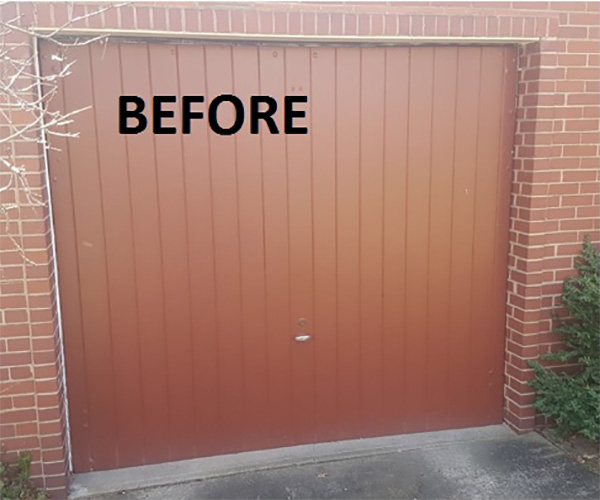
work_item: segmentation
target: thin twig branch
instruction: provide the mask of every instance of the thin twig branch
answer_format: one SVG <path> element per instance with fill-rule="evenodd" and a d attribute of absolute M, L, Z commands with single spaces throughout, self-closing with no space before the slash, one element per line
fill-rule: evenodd
<path fill-rule="evenodd" d="M 23 23 L 24 16 L 20 13 L 8 20 L 0 20 L 0 121 L 8 132 L 0 135 L 0 219 L 0 233 L 7 235 L 24 262 L 31 265 L 35 264 L 26 254 L 22 244 L 22 228 L 18 217 L 22 206 L 40 207 L 46 205 L 44 189 L 31 187 L 28 181 L 26 167 L 17 163 L 16 145 L 22 143 L 32 143 L 46 151 L 58 149 L 47 140 L 54 137 L 70 139 L 79 137 L 79 132 L 70 128 L 75 122 L 74 117 L 92 107 L 88 106 L 70 111 L 58 110 L 51 107 L 51 101 L 58 93 L 60 82 L 73 73 L 76 62 L 67 58 L 69 48 L 82 46 L 99 42 L 106 43 L 109 38 L 105 35 L 65 39 L 69 27 L 112 9 L 127 6 L 129 2 L 102 7 L 78 16 L 73 16 L 73 4 L 69 5 L 67 21 L 49 33 L 41 33 Z M 59 53 L 51 56 L 57 67 L 54 72 L 42 75 L 38 70 L 37 43 L 40 39 L 60 47 Z M 27 40 L 13 43 L 14 39 L 23 40 L 22 34 L 28 35 Z M 0 8 L 11 2 L 1 1 Z"/>

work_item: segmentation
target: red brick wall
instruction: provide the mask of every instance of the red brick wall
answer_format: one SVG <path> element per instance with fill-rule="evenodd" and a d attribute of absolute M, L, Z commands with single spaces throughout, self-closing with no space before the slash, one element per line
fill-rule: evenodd
<path fill-rule="evenodd" d="M 506 421 L 520 432 L 534 428 L 533 393 L 526 384 L 533 374 L 525 362 L 557 344 L 551 332 L 551 313 L 560 306 L 561 281 L 570 273 L 584 235 L 591 232 L 596 240 L 599 226 L 599 16 L 597 3 L 461 3 L 446 4 L 406 3 L 397 5 L 359 4 L 319 5 L 253 4 L 209 5 L 144 3 L 113 9 L 76 23 L 74 27 L 248 33 L 281 33 L 315 35 L 358 35 L 535 38 L 539 40 L 521 45 L 518 62 L 519 73 L 510 236 L 510 272 L 507 290 Z M 39 482 L 57 497 L 65 496 L 67 460 L 66 416 L 53 267 L 50 221 L 47 208 L 34 206 L 22 195 L 9 190 L 0 194 L 2 203 L 19 202 L 9 211 L 9 231 L 25 251 L 25 257 L 37 264 L 30 265 L 17 250 L 4 225 L 0 231 L 0 361 L 0 438 L 8 460 L 19 450 L 32 450 L 35 460 L 33 472 Z M 19 14 L 21 26 L 60 26 L 67 22 L 71 8 L 73 18 L 98 9 L 98 4 L 68 6 L 64 3 L 44 4 L 25 3 L 0 6 L 0 18 L 7 20 Z M 32 142 L 14 141 L 0 151 L 25 167 L 33 191 L 46 200 L 46 180 L 41 148 Z M 0 133 L 7 134 L 11 123 L 23 123 L 30 118 L 19 112 L 6 113 L 6 96 L 0 96 Z M 21 57 L 31 56 L 33 43 L 27 34 L 14 34 L 7 43 L 28 43 Z M 0 187 L 7 181 L 7 175 L 0 173 Z"/>
<path fill-rule="evenodd" d="M 67 485 L 66 428 L 66 408 L 63 402 L 62 367 L 59 337 L 49 215 L 46 205 L 47 197 L 42 148 L 35 141 L 15 140 L 8 144 L 4 143 L 0 149 L 0 157 L 26 169 L 25 177 L 31 189 L 31 197 L 27 196 L 24 189 L 3 191 L 0 195 L 0 202 L 7 212 L 0 212 L 0 460 L 14 462 L 19 451 L 31 451 L 33 456 L 32 475 L 37 478 L 39 485 L 62 495 Z M 12 127 L 29 123 L 32 117 L 23 111 L 8 107 L 12 100 L 0 90 L 0 137 L 6 138 L 15 131 Z M 18 58 L 29 59 L 34 53 L 29 35 L 15 32 L 9 39 L 0 40 L 7 47 L 17 47 L 11 53 Z M 5 4 L 0 9 L 0 19 L 6 22 L 16 17 L 18 11 L 14 4 Z M 15 71 L 5 63 L 0 66 L 3 84 Z M 0 167 L 0 190 L 12 180 L 5 169 Z M 20 93 L 23 97 L 31 101 L 37 98 L 36 87 Z M 18 87 L 23 89 L 31 83 L 24 77 Z"/>

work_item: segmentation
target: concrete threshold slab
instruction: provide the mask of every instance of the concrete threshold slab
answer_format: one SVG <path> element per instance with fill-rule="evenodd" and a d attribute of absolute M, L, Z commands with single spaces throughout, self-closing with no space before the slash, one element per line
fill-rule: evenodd
<path fill-rule="evenodd" d="M 433 448 L 454 443 L 501 439 L 517 435 L 504 424 L 491 426 L 372 438 L 312 444 L 248 452 L 126 468 L 114 470 L 77 474 L 73 476 L 69 498 L 78 499 L 136 489 L 169 485 L 212 478 L 253 471 L 264 470 L 314 463 L 318 463 L 426 448 Z"/>

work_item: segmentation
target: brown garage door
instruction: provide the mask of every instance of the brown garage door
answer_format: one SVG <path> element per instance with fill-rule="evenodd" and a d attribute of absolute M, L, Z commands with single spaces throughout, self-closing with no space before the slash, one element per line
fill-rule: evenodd
<path fill-rule="evenodd" d="M 301 443 L 501 423 L 503 400 L 503 358 L 510 166 L 515 84 L 514 49 L 500 47 L 338 48 L 112 42 L 68 49 L 77 64 L 53 103 L 67 110 L 93 105 L 70 126 L 82 136 L 68 142 L 58 137 L 50 162 L 66 352 L 68 391 L 75 469 L 80 472 Z M 309 135 L 251 135 L 246 127 L 235 136 L 219 136 L 208 130 L 206 121 L 195 121 L 192 135 L 118 135 L 117 104 L 119 94 L 139 94 L 150 104 L 152 95 L 206 95 L 208 99 L 223 93 L 239 95 L 245 103 L 252 94 L 309 95 Z M 44 70 L 62 64 L 50 55 L 56 47 L 43 46 Z M 294 338 L 303 333 L 311 337 L 304 343 Z"/>

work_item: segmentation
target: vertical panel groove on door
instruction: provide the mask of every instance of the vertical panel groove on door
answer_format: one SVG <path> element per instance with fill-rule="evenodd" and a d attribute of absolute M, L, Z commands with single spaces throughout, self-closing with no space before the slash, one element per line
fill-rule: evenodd
<path fill-rule="evenodd" d="M 468 357 L 469 361 L 468 376 L 469 392 L 475 395 L 473 366 L 476 356 L 481 356 L 480 352 L 475 353 L 473 350 L 474 337 L 473 339 L 473 320 L 474 304 L 477 300 L 476 293 L 476 271 L 475 267 L 476 253 L 476 231 L 477 212 L 476 212 L 478 193 L 478 180 L 480 176 L 479 152 L 480 138 L 480 122 L 482 71 L 482 50 L 479 46 L 477 49 L 478 58 L 477 85 L 477 93 L 475 99 L 477 111 L 475 121 L 474 157 L 475 163 L 473 181 L 472 210 L 472 227 L 471 232 L 472 236 L 470 269 L 470 291 L 468 329 L 469 334 L 468 341 Z M 472 415 L 468 415 L 470 419 L 473 419 Z"/>
<path fill-rule="evenodd" d="M 427 315 L 426 306 L 428 294 L 427 279 L 427 253 L 429 246 L 428 236 L 430 168 L 431 146 L 430 116 L 432 111 L 431 94 L 433 63 L 433 48 L 426 48 L 420 57 L 411 57 L 411 63 L 409 128 L 411 132 L 411 139 L 408 144 L 407 213 L 407 251 L 406 258 L 409 263 L 406 276 L 406 286 L 411 291 L 407 295 L 406 318 L 406 369 L 410 376 L 410 383 L 407 388 L 405 413 L 407 420 L 412 421 L 407 430 L 414 432 L 426 429 L 427 359 Z M 426 418 L 418 419 L 416 415 L 422 415 Z"/>
<path fill-rule="evenodd" d="M 333 77 L 333 97 L 331 100 L 333 103 L 333 118 L 334 136 L 333 153 L 335 158 L 334 167 L 333 191 L 334 191 L 334 230 L 333 255 L 334 263 L 333 267 L 335 270 L 334 278 L 335 301 L 333 314 L 335 323 L 335 365 L 334 376 L 336 383 L 335 398 L 336 416 L 334 429 L 330 430 L 333 439 L 339 438 L 341 425 L 340 390 L 340 379 L 339 375 L 340 357 L 339 349 L 340 339 L 340 323 L 339 312 L 340 308 L 339 299 L 339 264 L 337 258 L 339 254 L 339 229 L 338 225 L 339 217 L 338 210 L 339 206 L 338 187 L 339 155 L 338 146 L 339 148 L 338 129 L 339 125 L 338 118 L 338 102 L 337 91 L 339 83 L 338 80 L 338 48 L 333 49 L 334 54 Z"/>
<path fill-rule="evenodd" d="M 338 290 L 338 379 L 339 414 L 344 416 L 339 425 L 339 438 L 355 434 L 359 431 L 361 410 L 360 393 L 360 325 L 359 286 L 360 276 L 359 269 L 360 257 L 359 238 L 360 154 L 360 49 L 349 51 L 337 49 L 336 106 L 338 131 L 336 135 L 337 159 L 337 171 L 336 190 L 337 194 L 336 215 L 338 225 L 336 262 Z"/>
<path fill-rule="evenodd" d="M 410 114 L 412 69 L 413 47 L 407 49 L 408 54 L 407 69 L 406 108 L 406 136 L 404 156 L 405 171 L 404 174 L 404 236 L 403 240 L 404 244 L 403 255 L 403 294 L 402 298 L 403 306 L 402 331 L 402 360 L 401 364 L 402 376 L 402 409 L 404 410 L 407 406 L 407 372 L 406 368 L 407 364 L 407 337 L 405 333 L 407 330 L 407 300 L 408 294 L 407 281 L 408 263 L 407 259 L 408 251 L 408 176 L 410 133 Z M 407 432 L 408 427 L 406 415 L 403 410 L 402 415 L 402 432 Z"/>
<path fill-rule="evenodd" d="M 383 247 L 383 340 L 382 344 L 384 351 L 384 412 L 387 432 L 398 433 L 403 430 L 402 407 L 404 398 L 403 375 L 403 336 L 398 333 L 404 330 L 403 320 L 405 316 L 404 297 L 405 269 L 404 265 L 405 245 L 405 195 L 408 140 L 407 114 L 409 101 L 407 97 L 408 79 L 409 51 L 397 48 L 386 48 L 386 88 L 391 90 L 386 93 L 385 120 L 384 128 L 385 134 L 384 173 L 385 177 L 383 199 L 384 210 L 383 220 L 385 237 Z"/>
<path fill-rule="evenodd" d="M 240 314 L 242 303 L 241 291 L 239 287 L 241 270 L 239 261 L 240 243 L 238 227 L 238 218 L 239 202 L 237 195 L 235 136 L 222 136 L 212 133 L 209 138 L 211 142 L 214 213 L 213 211 L 215 236 L 217 308 L 219 356 L 222 410 L 221 418 L 222 432 L 221 439 L 227 451 L 233 451 L 240 447 L 244 439 L 243 434 L 244 421 L 242 360 L 243 360 L 242 318 Z M 231 67 L 232 52 L 230 46 L 206 46 L 207 79 L 208 81 L 207 96 L 209 100 L 222 93 L 231 94 L 233 87 Z M 231 124 L 234 118 L 232 107 L 224 107 L 219 109 L 219 120 L 225 124 Z"/>
<path fill-rule="evenodd" d="M 106 293 L 106 313 L 107 327 L 106 331 L 108 356 L 111 361 L 110 363 L 111 377 L 110 390 L 112 393 L 112 398 L 116 401 L 112 410 L 115 424 L 115 434 L 116 442 L 110 454 L 114 453 L 114 460 L 118 467 L 122 464 L 119 455 L 119 444 L 124 436 L 120 430 L 119 421 L 119 404 L 122 402 L 118 400 L 115 381 L 116 375 L 115 370 L 113 329 L 111 317 L 111 306 L 110 279 L 108 267 L 108 248 L 106 234 L 107 230 L 104 210 L 105 200 L 104 202 L 102 175 L 101 169 L 102 161 L 99 146 L 98 125 L 98 117 L 94 110 L 94 125 L 95 153 L 97 161 L 95 164 L 98 170 L 97 180 L 98 184 L 99 208 L 99 225 L 103 228 L 102 233 L 102 249 L 105 278 L 105 283 L 103 283 Z M 92 47 L 88 44 L 86 57 L 88 64 L 91 99 L 93 104 L 92 109 L 97 109 L 92 52 Z"/>
<path fill-rule="evenodd" d="M 382 95 L 383 105 L 382 132 L 381 130 L 382 149 L 381 162 L 382 167 L 381 180 L 381 249 L 380 254 L 381 296 L 380 315 L 379 322 L 381 329 L 381 339 L 379 353 L 380 367 L 380 385 L 382 396 L 381 407 L 379 411 L 381 420 L 379 432 L 385 432 L 386 425 L 385 424 L 386 402 L 385 393 L 386 382 L 385 363 L 385 316 L 385 258 L 386 236 L 386 169 L 386 156 L 387 136 L 385 132 L 388 121 L 387 117 L 388 111 L 387 100 L 388 102 L 388 55 L 389 51 L 386 47 L 383 51 L 383 91 Z"/>
<path fill-rule="evenodd" d="M 261 215 L 262 235 L 262 257 L 263 265 L 261 270 L 263 283 L 262 291 L 264 304 L 263 315 L 264 334 L 263 337 L 264 362 L 265 390 L 265 404 L 263 408 L 262 418 L 266 429 L 272 429 L 272 421 L 270 412 L 271 404 L 270 380 L 268 362 L 269 358 L 268 319 L 267 284 L 266 264 L 267 260 L 266 249 L 266 241 L 265 192 L 264 149 L 263 140 L 264 134 L 260 134 L 259 138 L 260 164 Z M 257 68 L 257 82 L 259 95 L 264 95 L 263 88 L 260 58 L 261 60 L 260 50 L 256 46 Z M 263 439 L 267 439 L 270 444 L 271 440 L 270 432 L 263 432 Z"/>
<path fill-rule="evenodd" d="M 428 167 L 429 173 L 427 190 L 428 194 L 427 219 L 427 253 L 425 265 L 426 269 L 425 276 L 427 291 L 425 299 L 425 314 L 426 318 L 425 327 L 425 367 L 424 371 L 425 375 L 425 390 L 426 398 L 424 411 L 426 415 L 425 424 L 428 428 L 432 425 L 431 418 L 430 402 L 432 399 L 430 382 L 433 379 L 429 376 L 432 366 L 431 355 L 433 347 L 431 340 L 433 333 L 431 330 L 431 323 L 432 315 L 437 314 L 437 311 L 430 311 L 430 304 L 432 292 L 435 287 L 431 287 L 431 261 L 432 239 L 431 224 L 433 203 L 439 201 L 432 195 L 433 165 L 433 154 L 430 150 Z M 431 142 L 431 151 L 433 148 L 433 118 L 435 110 L 434 104 L 436 75 L 436 59 L 439 49 L 435 46 L 432 53 L 431 70 L 431 80 L 432 78 L 430 101 L 431 105 L 428 128 Z"/>
<path fill-rule="evenodd" d="M 157 334 L 157 343 L 153 348 L 161 350 L 164 354 L 164 383 L 166 402 L 163 410 L 165 422 L 162 431 L 167 458 L 171 459 L 172 426 L 171 417 L 171 393 L 170 386 L 171 378 L 166 325 L 167 312 L 164 283 L 165 277 L 164 267 L 163 220 L 160 198 L 160 188 L 159 167 L 156 134 L 151 135 L 152 143 L 155 191 L 156 223 L 158 242 L 157 248 L 158 260 L 157 285 L 160 290 L 157 298 L 160 302 L 160 309 L 161 313 L 159 327 Z M 153 67 L 152 60 L 153 52 L 148 44 L 146 48 L 147 66 L 147 78 L 149 89 L 149 99 L 156 94 L 154 87 L 152 71 Z M 160 67 L 154 71 L 161 71 Z M 162 344 L 162 349 L 158 344 Z M 151 365 L 153 361 L 149 360 Z"/>
<path fill-rule="evenodd" d="M 240 397 L 243 403 L 246 399 L 246 366 L 244 352 L 244 338 L 247 333 L 245 318 L 243 313 L 244 309 L 244 294 L 242 260 L 242 240 L 240 228 L 240 199 L 238 151 L 238 134 L 233 135 L 233 158 L 235 186 L 236 212 L 235 211 L 236 221 L 237 239 L 239 243 L 237 251 L 237 264 L 239 271 L 238 276 L 239 302 L 239 314 L 241 319 L 239 327 L 240 343 L 240 349 L 242 354 L 240 357 L 240 374 L 241 372 Z M 231 85 L 232 94 L 236 95 L 234 56 L 234 47 L 229 47 Z M 244 431 L 246 418 L 242 418 L 240 424 L 240 434 L 245 447 L 246 434 Z"/>
<path fill-rule="evenodd" d="M 212 269 L 213 300 L 215 313 L 214 320 L 214 350 L 216 363 L 215 384 L 217 388 L 217 419 L 213 430 L 216 430 L 219 438 L 223 435 L 222 424 L 223 401 L 222 394 L 222 388 L 220 375 L 221 371 L 220 362 L 219 335 L 219 327 L 217 315 L 218 306 L 217 283 L 216 247 L 215 245 L 216 237 L 214 213 L 215 209 L 214 201 L 213 158 L 210 136 L 210 132 L 207 126 L 206 131 L 206 146 L 208 153 L 208 163 L 207 167 L 208 175 L 208 182 L 210 197 L 210 221 Z M 202 48 L 203 58 L 204 94 L 200 95 L 206 95 L 205 100 L 209 98 L 208 90 L 207 51 L 205 47 Z"/>
<path fill-rule="evenodd" d="M 135 355 L 137 366 L 138 391 L 139 399 L 139 406 L 137 414 L 138 420 L 138 431 L 141 430 L 141 443 L 139 444 L 138 451 L 141 455 L 141 460 L 144 464 L 146 460 L 146 427 L 144 411 L 144 397 L 141 350 L 142 346 L 140 326 L 140 312 L 138 292 L 139 284 L 139 279 L 135 263 L 131 266 L 131 270 L 133 277 L 133 293 L 135 313 Z M 124 145 L 126 164 L 126 177 L 130 232 L 131 236 L 131 249 L 134 263 L 137 252 L 135 243 L 133 213 L 134 209 L 132 201 L 130 164 L 131 164 L 128 141 L 125 138 Z M 118 44 L 118 59 L 119 81 L 121 92 L 124 93 L 124 89 L 122 55 L 122 47 Z"/>
<path fill-rule="evenodd" d="M 320 331 L 322 326 L 317 315 L 316 294 L 316 268 L 317 268 L 315 252 L 315 172 L 314 133 L 309 134 L 310 154 L 310 213 L 312 266 L 311 273 L 311 291 L 312 297 L 310 305 L 311 314 L 313 318 L 313 323 L 312 328 L 314 341 L 311 344 L 313 363 L 311 376 L 312 380 L 312 404 L 313 411 L 312 420 L 312 434 L 310 438 L 314 443 L 317 439 L 317 423 L 320 412 L 319 403 L 317 400 L 317 369 L 316 348 L 321 346 L 320 339 L 314 336 L 314 332 Z M 313 72 L 313 58 L 310 50 L 307 51 L 308 61 L 308 88 L 307 95 L 310 102 L 313 102 L 314 95 Z M 308 116 L 309 130 L 314 131 L 314 116 L 312 112 Z M 322 338 L 325 339 L 327 334 L 323 333 Z"/>
<path fill-rule="evenodd" d="M 183 276 L 184 285 L 187 296 L 187 301 L 191 301 L 192 293 L 192 281 L 190 250 L 190 234 L 188 192 L 186 177 L 187 164 L 184 146 L 184 135 L 179 135 L 179 146 L 182 165 L 181 182 L 183 197 L 182 213 L 184 220 L 184 246 L 185 264 L 187 279 Z M 196 382 L 196 369 L 194 356 L 195 346 L 193 331 L 193 316 L 191 304 L 187 303 L 187 319 L 188 327 L 190 364 L 188 368 L 188 376 L 190 393 L 194 395 L 191 399 L 191 414 L 187 417 L 191 419 L 188 425 L 188 432 L 193 435 L 195 431 L 195 424 L 198 420 L 197 413 L 197 402 L 195 395 L 197 393 Z M 176 70 L 175 74 L 177 95 L 186 95 L 182 90 L 181 65 L 180 46 L 175 47 L 175 66 Z M 195 440 L 190 440 L 187 452 L 188 456 L 196 456 L 198 453 Z"/>
<path fill-rule="evenodd" d="M 292 296 L 292 254 L 291 231 L 290 182 L 290 155 L 289 138 L 286 133 L 284 137 L 285 165 L 285 208 L 286 220 L 285 229 L 287 258 L 286 265 L 286 274 L 287 309 L 289 317 L 285 318 L 285 327 L 281 329 L 285 337 L 285 343 L 288 358 L 289 396 L 283 403 L 287 405 L 286 412 L 289 417 L 285 427 L 286 433 L 283 441 L 291 445 L 298 416 L 294 413 L 294 401 L 295 397 L 294 390 L 295 386 L 294 379 L 294 364 L 293 345 L 290 335 L 292 330 L 289 323 L 293 321 L 294 311 Z M 282 100 L 289 90 L 288 58 L 288 48 L 286 47 L 281 49 L 281 56 L 283 67 L 282 95 L 278 97 Z M 278 56 L 275 51 L 274 57 Z"/>
<path fill-rule="evenodd" d="M 459 76 L 458 63 L 460 54 L 457 48 L 454 48 L 455 53 L 455 71 L 453 112 L 452 125 L 452 163 L 451 161 L 452 168 L 450 200 L 450 218 L 449 253 L 448 268 L 449 266 L 448 283 L 448 312 L 447 319 L 449 327 L 447 336 L 450 338 L 452 334 L 451 319 L 452 321 L 452 298 L 453 288 L 452 273 L 455 259 L 454 250 L 455 219 L 454 214 L 454 187 L 456 180 L 456 146 L 457 130 L 458 108 L 458 96 Z M 450 403 L 453 391 L 451 389 L 453 381 L 451 373 L 454 364 L 450 362 L 452 358 L 451 354 L 453 351 L 451 343 L 449 339 L 446 354 L 447 361 L 447 368 L 445 374 L 445 392 L 448 403 Z M 450 404 L 448 404 L 446 414 L 443 421 L 445 425 L 449 426 L 453 425 L 453 418 L 450 414 Z"/>
<path fill-rule="evenodd" d="M 312 175 L 311 183 L 312 199 L 312 250 L 314 261 L 312 274 L 314 319 L 312 333 L 314 341 L 314 363 L 313 382 L 315 417 L 315 440 L 336 440 L 339 414 L 338 387 L 338 355 L 336 242 L 337 229 L 336 166 L 337 162 L 335 121 L 336 117 L 335 80 L 336 66 L 335 61 L 337 49 L 325 47 L 310 48 L 311 75 L 311 85 L 309 98 L 312 105 L 310 128 Z M 320 137 L 330 137 L 328 141 L 317 140 Z"/>
<path fill-rule="evenodd" d="M 70 49 L 77 62 L 75 73 L 63 82 L 52 107 L 68 111 L 94 105 L 67 127 L 78 139 L 59 137 L 50 155 L 61 297 L 75 472 L 82 472 L 287 445 L 497 423 L 502 420 L 503 353 L 508 244 L 511 143 L 514 128 L 515 50 L 501 47 L 330 47 L 108 42 Z M 153 135 L 151 128 L 134 136 L 118 134 L 118 95 L 140 95 L 150 111 L 153 95 L 176 95 L 179 101 L 164 108 L 181 110 L 182 95 L 203 95 L 204 120 L 193 120 L 192 134 L 182 134 L 179 113 L 164 126 L 178 126 L 178 134 Z M 268 95 L 276 98 L 278 134 L 271 134 L 262 120 L 259 135 L 251 133 L 247 106 L 245 125 L 235 136 L 220 136 L 209 128 L 206 105 L 219 94 L 236 94 L 248 107 L 251 95 Z M 285 95 L 307 95 L 306 136 L 282 133 Z M 42 43 L 42 71 L 54 71 L 53 46 Z M 232 105 L 219 106 L 218 122 L 226 128 L 234 122 Z M 308 342 L 295 342 L 299 334 L 311 335 Z"/>
<path fill-rule="evenodd" d="M 291 415 L 291 369 L 289 329 L 290 314 L 289 307 L 289 270 L 287 190 L 287 165 L 285 137 L 281 134 L 275 135 L 261 133 L 262 153 L 264 234 L 266 310 L 267 324 L 266 330 L 268 347 L 267 354 L 267 369 L 269 397 L 267 411 L 270 423 L 268 437 L 268 443 L 282 443 L 289 439 Z M 285 79 L 282 49 L 267 47 L 259 47 L 259 69 L 261 77 L 261 93 L 272 96 L 281 104 L 285 91 L 284 85 Z"/>
<path fill-rule="evenodd" d="M 459 79 L 457 87 L 458 93 L 457 120 L 456 130 L 453 220 L 458 223 L 454 225 L 453 248 L 451 308 L 451 334 L 453 341 L 452 355 L 454 363 L 465 368 L 461 370 L 452 370 L 451 399 L 453 403 L 450 413 L 451 425 L 465 425 L 469 417 L 462 415 L 462 408 L 469 404 L 470 394 L 469 389 L 471 385 L 469 367 L 471 362 L 469 338 L 470 308 L 472 293 L 471 289 L 473 225 L 473 201 L 476 165 L 475 141 L 477 134 L 476 124 L 477 102 L 473 97 L 479 92 L 479 58 L 478 47 L 459 51 L 458 67 Z"/>
<path fill-rule="evenodd" d="M 432 137 L 430 192 L 430 202 L 428 276 L 428 356 L 428 413 L 431 426 L 443 426 L 450 401 L 447 396 L 449 371 L 452 365 L 448 355 L 450 344 L 447 332 L 449 317 L 449 311 L 452 223 L 452 190 L 447 186 L 453 186 L 454 160 L 454 134 L 447 131 L 455 129 L 456 105 L 457 49 L 453 47 L 435 48 L 434 75 L 444 75 L 444 78 L 434 78 L 433 86 L 431 131 Z"/>
<path fill-rule="evenodd" d="M 358 278 L 358 291 L 357 295 L 358 299 L 357 309 L 358 313 L 358 363 L 357 367 L 358 373 L 358 424 L 362 428 L 364 424 L 364 413 L 363 384 L 364 380 L 362 342 L 363 324 L 363 312 L 362 277 L 362 236 L 363 232 L 361 215 L 362 199 L 362 188 L 363 168 L 362 159 L 363 137 L 362 133 L 363 113 L 363 48 L 358 48 L 359 54 L 358 77 L 358 139 L 358 205 L 357 209 L 358 217 L 358 256 L 357 264 Z"/>
<path fill-rule="evenodd" d="M 268 432 L 268 415 L 266 410 L 268 406 L 267 391 L 268 377 L 266 372 L 267 356 L 265 349 L 266 340 L 265 291 L 264 219 L 262 166 L 261 159 L 261 137 L 251 134 L 246 127 L 236 135 L 238 178 L 240 257 L 242 301 L 242 315 L 244 327 L 243 349 L 244 369 L 244 400 L 248 409 L 245 418 L 246 447 L 250 448 L 258 446 Z M 251 95 L 259 94 L 258 67 L 258 51 L 256 47 L 244 47 L 238 46 L 233 48 L 234 80 L 234 92 L 244 102 L 249 102 Z"/>
<path fill-rule="evenodd" d="M 364 428 L 369 421 L 369 431 L 376 435 L 381 433 L 382 424 L 381 420 L 383 403 L 381 350 L 382 336 L 381 314 L 382 298 L 382 281 L 380 260 L 382 253 L 382 195 L 384 116 L 383 86 L 384 60 L 384 47 L 375 49 L 361 49 L 361 68 L 360 163 L 360 233 L 360 309 L 361 401 L 361 416 Z"/>
<path fill-rule="evenodd" d="M 428 428 L 431 424 L 430 409 L 431 394 L 430 379 L 429 373 L 431 369 L 431 354 L 432 350 L 431 339 L 432 336 L 431 325 L 430 302 L 433 288 L 430 286 L 431 282 L 431 264 L 432 236 L 431 231 L 432 205 L 439 200 L 433 198 L 432 191 L 433 167 L 433 118 L 435 110 L 434 106 L 436 71 L 436 55 L 439 49 L 434 46 L 431 56 L 431 81 L 429 101 L 431 105 L 429 112 L 428 130 L 431 143 L 427 167 L 428 172 L 427 193 L 427 222 L 426 231 L 427 251 L 425 262 L 425 271 L 424 278 L 426 290 L 424 305 L 425 317 L 426 318 L 424 327 L 425 337 L 425 358 L 424 375 L 425 381 L 424 385 L 425 399 L 424 413 L 426 413 L 425 424 Z"/>
<path fill-rule="evenodd" d="M 314 416 L 315 412 L 313 379 L 314 373 L 314 351 L 315 341 L 297 342 L 293 340 L 295 336 L 305 333 L 312 335 L 314 331 L 313 290 L 313 270 L 314 266 L 312 221 L 311 134 L 286 135 L 288 175 L 289 255 L 289 264 L 290 279 L 289 283 L 291 314 L 288 338 L 289 339 L 292 374 L 292 397 L 293 431 L 292 444 L 314 441 Z M 310 95 L 310 54 L 309 49 L 297 47 L 286 47 L 284 51 L 285 59 L 286 95 Z M 306 326 L 302 327 L 298 324 L 298 318 L 308 318 Z"/>

